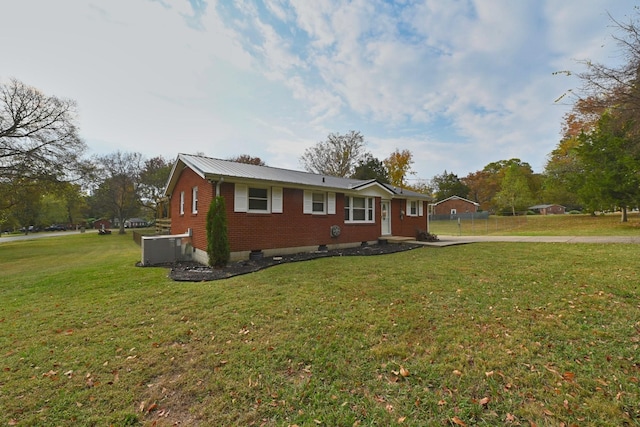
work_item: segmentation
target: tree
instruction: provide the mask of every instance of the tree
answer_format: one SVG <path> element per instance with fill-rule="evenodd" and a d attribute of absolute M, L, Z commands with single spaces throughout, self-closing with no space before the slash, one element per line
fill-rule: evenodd
<path fill-rule="evenodd" d="M 138 153 L 123 153 L 119 151 L 112 154 L 96 157 L 97 168 L 102 181 L 93 194 L 98 207 L 106 214 L 113 217 L 119 221 L 119 234 L 125 234 L 124 226 L 126 219 L 138 213 L 141 206 L 140 193 L 141 184 L 140 175 L 142 168 L 142 156 Z"/>
<path fill-rule="evenodd" d="M 228 160 L 239 163 L 256 165 L 259 166 L 266 166 L 266 163 L 259 157 L 255 157 L 245 154 L 241 155 L 229 158 Z"/>
<path fill-rule="evenodd" d="M 578 209 L 581 205 L 578 193 L 581 181 L 582 167 L 577 148 L 579 144 L 579 137 L 571 137 L 562 140 L 554 150 L 550 154 L 545 166 L 542 198 L 547 203 L 555 203 L 563 205 L 570 209 Z"/>
<path fill-rule="evenodd" d="M 482 209 L 488 211 L 496 211 L 499 207 L 495 197 L 500 190 L 507 169 L 513 165 L 521 170 L 526 177 L 528 181 L 534 182 L 533 173 L 530 165 L 517 158 L 513 158 L 508 160 L 502 160 L 490 163 L 485 166 L 482 171 L 471 173 L 461 180 L 469 189 L 470 200 L 480 203 Z"/>
<path fill-rule="evenodd" d="M 491 203 L 495 195 L 499 189 L 499 183 L 494 178 L 492 174 L 484 170 L 483 170 L 470 173 L 460 180 L 469 188 L 468 198 L 480 204 L 480 208 L 487 211 L 492 210 L 493 207 Z"/>
<path fill-rule="evenodd" d="M 629 18 L 628 22 L 619 21 L 608 15 L 616 32 L 612 36 L 618 47 L 622 60 L 614 62 L 612 66 L 587 60 L 581 61 L 587 70 L 578 74 L 583 83 L 582 92 L 591 98 L 592 102 L 596 104 L 601 112 L 608 110 L 612 113 L 611 120 L 615 121 L 620 120 L 623 126 L 627 128 L 627 132 L 636 136 L 640 135 L 640 124 L 636 119 L 640 111 L 640 26 L 637 19 Z"/>
<path fill-rule="evenodd" d="M 604 206 L 619 206 L 622 210 L 621 222 L 627 222 L 627 208 L 636 204 L 640 199 L 640 158 L 630 146 L 634 143 L 628 138 L 628 129 L 620 127 L 618 122 L 609 114 L 605 113 L 599 122 L 596 130 L 589 134 L 582 134 L 580 138 L 580 144 L 577 149 L 581 159 L 583 184 L 579 191 L 587 206 L 595 210 L 600 209 Z"/>
<path fill-rule="evenodd" d="M 13 220 L 12 222 L 24 228 L 25 235 L 29 233 L 29 226 L 38 226 L 40 221 L 40 217 L 43 193 L 36 188 L 32 188 L 27 185 L 22 185 L 22 182 L 17 182 L 13 187 L 12 185 L 14 202 L 9 214 Z M 22 181 L 22 178 L 17 181 Z"/>
<path fill-rule="evenodd" d="M 412 153 L 406 149 L 401 151 L 396 148 L 394 152 L 393 152 L 383 161 L 388 173 L 390 184 L 401 188 L 405 187 L 405 183 L 406 175 L 411 174 L 411 165 L 413 164 Z"/>
<path fill-rule="evenodd" d="M 388 173 L 383 162 L 378 159 L 373 157 L 370 153 L 366 153 L 363 158 L 359 160 L 354 172 L 352 178 L 364 180 L 374 179 L 382 183 L 389 183 Z"/>
<path fill-rule="evenodd" d="M 516 211 L 526 209 L 532 202 L 532 196 L 527 179 L 522 170 L 517 164 L 511 164 L 506 168 L 500 191 L 495 196 L 497 207 L 511 210 L 512 215 L 516 216 Z"/>
<path fill-rule="evenodd" d="M 326 141 L 319 142 L 311 148 L 306 149 L 300 160 L 305 170 L 314 173 L 322 174 L 339 177 L 348 177 L 353 175 L 356 166 L 360 160 L 364 158 L 365 154 L 364 150 L 365 146 L 364 138 L 361 133 L 353 130 L 344 135 L 333 133 L 329 134 Z"/>
<path fill-rule="evenodd" d="M 207 216 L 206 230 L 207 234 L 207 251 L 209 259 L 209 265 L 215 267 L 224 267 L 228 262 L 230 258 L 230 248 L 228 238 L 228 232 L 225 202 L 223 196 L 217 196 L 212 201 Z"/>
<path fill-rule="evenodd" d="M 469 187 L 460 180 L 458 176 L 452 173 L 449 173 L 445 170 L 442 175 L 437 175 L 430 181 L 435 189 L 435 194 L 436 200 L 440 201 L 452 196 L 458 196 L 463 198 L 467 198 L 470 191 Z"/>
<path fill-rule="evenodd" d="M 636 16 L 627 22 L 618 21 L 609 16 L 617 33 L 612 35 L 621 53 L 621 61 L 617 61 L 611 66 L 587 60 L 581 62 L 587 70 L 579 75 L 583 83 L 582 93 L 586 95 L 585 99 L 596 106 L 595 112 L 600 116 L 597 125 L 580 134 L 578 152 L 584 168 L 582 177 L 584 181 L 579 193 L 587 205 L 592 208 L 597 208 L 596 204 L 615 204 L 620 206 L 623 212 L 622 221 L 626 221 L 627 206 L 638 202 L 638 176 L 640 172 L 640 123 L 637 119 L 640 112 L 640 27 Z"/>
<path fill-rule="evenodd" d="M 162 197 L 168 179 L 172 168 L 172 164 L 161 156 L 158 156 L 144 161 L 143 168 L 140 174 L 140 192 L 141 202 L 144 207 L 152 212 L 155 212 L 158 200 Z"/>
<path fill-rule="evenodd" d="M 76 105 L 74 101 L 45 95 L 40 91 L 12 78 L 7 84 L 0 84 L 0 182 L 25 183 L 44 180 L 53 181 L 65 180 L 80 169 L 81 157 L 86 147 L 79 136 L 76 124 Z"/>

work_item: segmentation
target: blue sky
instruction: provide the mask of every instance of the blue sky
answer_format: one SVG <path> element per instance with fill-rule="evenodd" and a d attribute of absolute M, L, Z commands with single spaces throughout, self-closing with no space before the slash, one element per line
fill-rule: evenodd
<path fill-rule="evenodd" d="M 89 146 L 89 155 L 134 150 L 148 157 L 159 155 L 172 159 L 179 153 L 201 153 L 221 159 L 243 154 L 261 157 L 270 166 L 301 169 L 299 159 L 305 149 L 326 138 L 329 133 L 356 130 L 364 134 L 368 151 L 381 160 L 396 149 L 412 151 L 414 159 L 412 179 L 428 180 L 446 170 L 462 176 L 481 169 L 490 162 L 517 157 L 531 164 L 535 172 L 542 172 L 548 155 L 558 143 L 562 119 L 569 106 L 553 102 L 569 89 L 577 89 L 581 83 L 573 76 L 552 74 L 559 70 L 584 71 L 577 61 L 587 59 L 611 64 L 619 59 L 608 13 L 622 22 L 635 15 L 635 0 L 411 0 L 397 1 L 371 0 L 336 1 L 330 0 L 215 1 L 201 0 L 64 0 L 13 0 L 0 4 L 1 81 L 14 77 L 47 93 L 77 100 L 81 135 Z"/>

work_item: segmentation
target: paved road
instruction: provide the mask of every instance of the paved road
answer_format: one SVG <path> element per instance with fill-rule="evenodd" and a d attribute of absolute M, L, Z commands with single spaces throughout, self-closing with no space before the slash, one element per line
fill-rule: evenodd
<path fill-rule="evenodd" d="M 529 242 L 558 243 L 615 243 L 640 244 L 640 236 L 456 236 L 438 235 L 439 242 L 431 242 L 430 246 L 447 246 L 461 244 L 483 242 Z"/>
<path fill-rule="evenodd" d="M 26 235 L 4 234 L 0 237 L 0 243 L 24 240 L 29 240 L 48 237 L 67 235 L 74 234 L 79 234 L 81 231 L 69 230 L 71 231 L 48 232 L 44 232 L 30 233 Z M 87 232 L 95 232 L 95 230 L 90 230 Z"/>

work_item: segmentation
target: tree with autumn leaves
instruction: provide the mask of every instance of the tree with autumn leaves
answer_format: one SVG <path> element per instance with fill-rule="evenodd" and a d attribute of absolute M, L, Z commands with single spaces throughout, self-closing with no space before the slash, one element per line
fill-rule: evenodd
<path fill-rule="evenodd" d="M 547 194 L 564 195 L 572 202 L 576 200 L 592 211 L 615 209 L 619 208 L 622 212 L 621 221 L 626 221 L 628 207 L 637 207 L 640 200 L 640 125 L 637 119 L 640 105 L 640 26 L 637 17 L 625 23 L 610 17 L 616 32 L 613 36 L 620 50 L 622 60 L 619 65 L 611 66 L 586 60 L 582 62 L 586 70 L 579 74 L 583 85 L 570 113 L 565 116 L 562 139 L 551 155 L 545 169 Z"/>
<path fill-rule="evenodd" d="M 326 140 L 322 141 L 307 149 L 301 157 L 300 162 L 308 172 L 340 177 L 346 177 L 360 179 L 375 179 L 380 182 L 387 183 L 398 187 L 415 189 L 417 191 L 424 191 L 424 188 L 419 186 L 413 187 L 407 183 L 407 176 L 415 173 L 410 169 L 413 162 L 413 154 L 407 149 L 401 150 L 396 148 L 388 157 L 381 161 L 373 156 L 370 152 L 366 151 L 366 143 L 363 136 L 360 132 L 351 130 L 345 134 L 333 133 L 329 134 Z"/>

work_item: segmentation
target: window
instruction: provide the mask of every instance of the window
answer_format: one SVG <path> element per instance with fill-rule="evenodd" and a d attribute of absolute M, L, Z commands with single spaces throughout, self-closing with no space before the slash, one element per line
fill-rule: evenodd
<path fill-rule="evenodd" d="M 418 216 L 418 202 L 414 200 L 410 200 L 412 201 L 408 201 L 408 215 L 411 216 Z"/>
<path fill-rule="evenodd" d="M 423 202 L 419 200 L 407 200 L 407 207 L 406 212 L 407 216 L 423 216 Z"/>
<path fill-rule="evenodd" d="M 180 199 L 179 212 L 181 216 L 182 214 L 183 216 L 184 212 L 185 196 L 184 191 L 181 191 L 180 194 Z"/>
<path fill-rule="evenodd" d="M 283 213 L 283 189 L 280 187 L 250 187 L 245 184 L 235 184 L 234 197 L 234 212 L 270 213 Z"/>
<path fill-rule="evenodd" d="M 192 188 L 192 213 L 194 213 L 194 214 L 198 212 L 198 188 L 197 186 Z"/>
<path fill-rule="evenodd" d="M 332 215 L 336 213 L 336 202 L 335 193 L 331 192 L 327 192 L 304 190 L 303 211 L 304 214 L 309 214 L 324 215 L 322 214 Z"/>
<path fill-rule="evenodd" d="M 368 197 L 353 197 L 345 196 L 345 222 L 374 222 L 374 198 Z"/>
<path fill-rule="evenodd" d="M 312 195 L 312 213 L 320 214 L 325 213 L 325 193 L 315 193 L 315 191 Z"/>
<path fill-rule="evenodd" d="M 266 188 L 251 188 L 251 186 L 248 190 L 248 211 L 253 212 L 269 212 L 269 190 Z"/>

